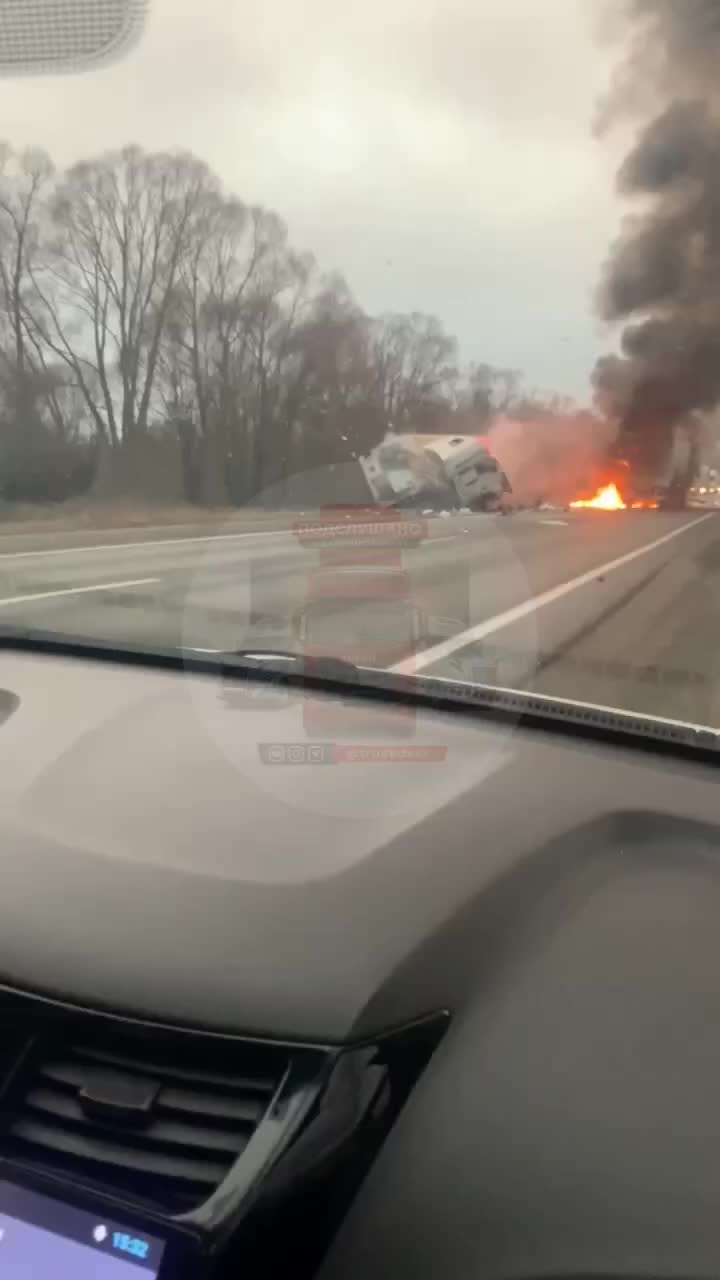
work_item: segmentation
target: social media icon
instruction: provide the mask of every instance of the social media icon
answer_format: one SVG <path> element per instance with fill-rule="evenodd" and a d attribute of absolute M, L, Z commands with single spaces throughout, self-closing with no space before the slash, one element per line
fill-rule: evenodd
<path fill-rule="evenodd" d="M 280 745 L 278 746 L 270 746 L 268 750 L 268 759 L 273 763 L 283 763 L 285 759 L 285 748 Z"/>
<path fill-rule="evenodd" d="M 303 763 L 305 759 L 305 747 L 301 745 L 299 746 L 291 746 L 288 750 L 288 757 L 291 763 Z"/>
<path fill-rule="evenodd" d="M 96 1243 L 101 1244 L 108 1238 L 108 1230 L 106 1226 L 102 1224 L 98 1224 L 93 1231 L 93 1237 Z"/>

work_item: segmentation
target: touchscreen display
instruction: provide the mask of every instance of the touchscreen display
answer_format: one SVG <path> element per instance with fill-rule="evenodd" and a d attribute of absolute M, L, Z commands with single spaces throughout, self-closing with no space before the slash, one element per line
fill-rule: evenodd
<path fill-rule="evenodd" d="M 148 1280 L 156 1280 L 165 1246 L 162 1241 L 124 1225 L 7 1182 L 0 1181 L 0 1275 L 3 1280 Z"/>

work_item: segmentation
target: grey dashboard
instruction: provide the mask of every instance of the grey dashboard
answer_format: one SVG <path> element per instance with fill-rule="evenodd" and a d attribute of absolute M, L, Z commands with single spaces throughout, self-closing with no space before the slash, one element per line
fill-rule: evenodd
<path fill-rule="evenodd" d="M 1 981 L 85 1004 L 191 1025 L 297 1040 L 353 1043 L 442 1008 L 451 1012 L 450 1027 L 386 1140 L 324 1262 L 323 1280 L 351 1277 L 715 1276 L 720 1268 L 720 874 L 717 775 L 711 766 L 460 716 L 420 712 L 408 737 L 382 708 L 364 707 L 361 729 L 345 724 L 347 753 L 333 760 L 290 759 L 288 747 L 301 745 L 307 712 L 333 715 L 343 707 L 318 695 L 297 695 L 289 706 L 262 709 L 212 680 L 4 654 L 1 681 L 18 702 L 0 729 L 2 818 Z M 271 764 L 271 746 L 286 752 Z"/>
<path fill-rule="evenodd" d="M 580 827 L 552 841 L 491 891 L 468 937 L 458 986 L 466 993 L 459 1012 L 390 1136 L 335 1246 L 324 1276 L 411 1275 L 416 1277 L 529 1276 L 711 1276 L 720 1268 L 720 1107 L 720 876 L 717 830 L 654 815 L 627 815 Z"/>

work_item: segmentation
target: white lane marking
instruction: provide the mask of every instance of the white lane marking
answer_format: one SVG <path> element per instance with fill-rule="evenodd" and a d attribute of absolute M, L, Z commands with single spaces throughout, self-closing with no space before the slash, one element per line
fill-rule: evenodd
<path fill-rule="evenodd" d="M 518 621 L 548 604 L 608 573 L 629 563 L 672 540 L 688 530 L 711 518 L 716 518 L 714 513 L 709 513 L 684 524 L 664 535 L 609 562 L 597 566 L 573 579 L 558 585 L 470 628 L 412 657 L 403 660 L 388 670 L 402 674 L 412 674 L 448 657 L 459 649 L 476 642 Z"/>
<path fill-rule="evenodd" d="M 58 548 L 9 552 L 0 552 L 0 559 L 55 556 L 93 552 L 123 550 L 164 546 L 173 547 L 177 545 L 264 537 L 279 537 L 293 531 L 279 530 L 260 531 L 181 537 L 119 543 L 110 543 L 87 545 L 82 544 Z"/>
<path fill-rule="evenodd" d="M 570 523 L 566 520 L 558 519 L 541 519 L 539 523 L 550 526 L 566 526 Z"/>
<path fill-rule="evenodd" d="M 107 543 L 87 545 L 81 544 L 66 547 L 8 552 L 0 552 L 0 560 L 18 558 L 56 556 L 94 552 L 150 548 L 166 546 L 170 547 L 200 543 L 265 538 L 296 537 L 296 532 L 292 527 L 284 530 L 263 530 L 221 534 L 202 535 L 115 543 Z M 328 534 L 347 530 L 347 525 L 302 528 L 305 533 L 315 532 Z M 458 537 L 453 533 L 428 538 L 425 545 L 437 540 Z M 16 536 L 33 536 L 20 534 Z"/>
<path fill-rule="evenodd" d="M 97 592 L 108 591 L 121 588 L 129 588 L 152 584 L 159 582 L 159 578 L 154 577 L 137 580 L 128 580 L 67 588 L 26 594 L 10 597 L 0 598 L 0 607 L 60 597 Z"/>

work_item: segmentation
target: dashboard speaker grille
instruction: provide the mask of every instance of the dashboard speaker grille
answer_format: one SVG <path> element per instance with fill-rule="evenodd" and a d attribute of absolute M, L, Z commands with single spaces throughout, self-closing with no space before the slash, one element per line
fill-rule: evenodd
<path fill-rule="evenodd" d="M 62 1172 L 177 1213 L 208 1199 L 242 1153 L 268 1109 L 288 1067 L 287 1053 L 277 1048 L 190 1037 L 184 1042 L 119 1035 L 109 1036 L 106 1030 L 97 1044 L 90 1040 L 45 1042 L 29 1055 L 9 1122 L 3 1153 L 55 1172 Z"/>

